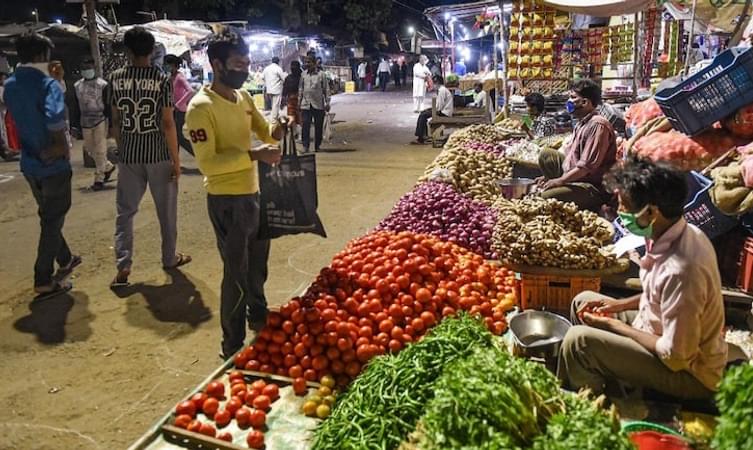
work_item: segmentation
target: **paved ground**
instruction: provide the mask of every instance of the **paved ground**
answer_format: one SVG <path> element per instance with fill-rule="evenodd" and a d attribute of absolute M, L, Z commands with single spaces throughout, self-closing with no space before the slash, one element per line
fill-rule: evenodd
<path fill-rule="evenodd" d="M 220 364 L 218 355 L 220 337 L 218 293 L 222 268 L 207 215 L 201 177 L 194 172 L 180 179 L 179 220 L 179 250 L 192 254 L 194 261 L 173 278 L 160 270 L 158 224 L 151 199 L 146 195 L 136 221 L 136 242 L 131 291 L 118 297 L 107 288 L 114 274 L 113 240 L 114 226 L 114 188 L 103 192 L 88 192 L 85 187 L 91 183 L 91 169 L 84 169 L 77 146 L 73 185 L 73 207 L 67 218 L 65 234 L 73 250 L 83 256 L 84 263 L 76 275 L 74 290 L 68 295 L 37 304 L 31 303 L 32 269 L 39 232 L 34 201 L 16 163 L 0 163 L 0 228 L 3 241 L 0 263 L 0 403 L 0 449 L 125 448 Z M 329 236 L 326 240 L 315 236 L 288 237 L 273 241 L 267 295 L 271 304 L 280 304 L 305 288 L 315 275 L 347 241 L 370 230 L 411 186 L 436 153 L 432 148 L 408 146 L 415 123 L 408 91 L 400 93 L 374 93 L 336 96 L 333 106 L 337 123 L 331 151 L 318 155 L 319 210 Z M 193 161 L 186 155 L 184 166 L 195 167 Z"/>

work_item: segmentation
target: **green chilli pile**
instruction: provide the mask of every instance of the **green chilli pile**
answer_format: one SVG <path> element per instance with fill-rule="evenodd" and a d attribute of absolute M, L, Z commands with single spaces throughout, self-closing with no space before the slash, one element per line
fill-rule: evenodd
<path fill-rule="evenodd" d="M 716 399 L 720 414 L 712 445 L 713 449 L 728 450 L 753 449 L 753 434 L 749 432 L 753 427 L 753 365 L 745 364 L 730 369 L 726 373 L 720 384 Z"/>

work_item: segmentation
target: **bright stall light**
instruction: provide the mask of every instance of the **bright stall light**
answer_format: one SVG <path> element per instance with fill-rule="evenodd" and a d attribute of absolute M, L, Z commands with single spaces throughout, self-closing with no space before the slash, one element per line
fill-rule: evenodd
<path fill-rule="evenodd" d="M 254 43 L 251 43 L 249 47 L 251 51 L 257 51 L 259 47 L 258 48 L 258 44 Z"/>
<path fill-rule="evenodd" d="M 486 62 L 487 62 L 489 58 L 487 57 L 489 56 L 484 55 L 483 57 L 483 61 Z"/>
<path fill-rule="evenodd" d="M 449 20 L 451 16 L 449 12 L 446 12 L 444 15 L 444 19 L 447 20 Z"/>
<path fill-rule="evenodd" d="M 271 49 L 268 47 L 264 47 L 263 51 L 266 55 L 267 54 L 271 53 Z"/>
<path fill-rule="evenodd" d="M 308 41 L 308 45 L 309 47 L 314 49 L 318 48 L 319 45 L 318 45 L 317 41 L 312 39 Z"/>
<path fill-rule="evenodd" d="M 467 48 L 463 48 L 460 52 L 464 59 L 468 60 L 471 56 L 471 52 L 469 48 L 465 47 Z"/>
<path fill-rule="evenodd" d="M 332 53 L 328 50 L 326 50 L 325 53 L 326 56 L 330 56 L 331 54 Z"/>
<path fill-rule="evenodd" d="M 415 34 L 415 28 L 413 26 L 409 26 L 408 29 L 408 33 L 412 35 Z"/>

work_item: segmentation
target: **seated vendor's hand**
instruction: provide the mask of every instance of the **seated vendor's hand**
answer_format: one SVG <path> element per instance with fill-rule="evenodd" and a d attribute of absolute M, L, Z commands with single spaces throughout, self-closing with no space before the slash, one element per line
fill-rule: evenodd
<path fill-rule="evenodd" d="M 538 186 L 541 187 L 545 184 L 547 180 L 544 176 L 540 176 L 540 177 L 535 178 L 535 181 Z"/>
<path fill-rule="evenodd" d="M 582 315 L 582 319 L 585 324 L 592 327 L 608 331 L 612 331 L 616 330 L 616 324 L 622 323 L 618 320 L 613 318 L 592 313 L 587 312 Z"/>
<path fill-rule="evenodd" d="M 625 302 L 619 300 L 608 298 L 594 298 L 592 299 L 586 300 L 581 303 L 577 312 L 579 315 L 587 312 L 596 313 L 602 315 L 619 313 L 625 310 Z"/>
<path fill-rule="evenodd" d="M 559 187 L 565 184 L 558 178 L 557 179 L 553 179 L 549 180 L 543 185 L 543 190 L 547 190 Z"/>

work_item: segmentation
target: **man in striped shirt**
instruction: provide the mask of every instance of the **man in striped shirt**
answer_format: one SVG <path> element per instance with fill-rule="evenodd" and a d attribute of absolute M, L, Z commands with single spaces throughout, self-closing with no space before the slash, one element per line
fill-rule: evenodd
<path fill-rule="evenodd" d="M 120 159 L 116 201 L 117 211 L 115 239 L 115 247 L 118 271 L 111 287 L 126 286 L 131 270 L 133 251 L 133 220 L 148 184 L 156 208 L 161 230 L 162 244 L 162 264 L 165 269 L 176 268 L 191 261 L 190 257 L 176 252 L 177 226 L 177 201 L 178 181 L 181 171 L 178 149 L 176 127 L 173 116 L 172 89 L 168 76 L 152 65 L 150 60 L 155 44 L 154 36 L 143 28 L 137 26 L 127 31 L 123 39 L 131 64 L 112 73 L 109 82 L 111 90 L 113 132 L 118 143 Z"/>

